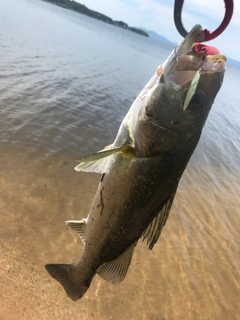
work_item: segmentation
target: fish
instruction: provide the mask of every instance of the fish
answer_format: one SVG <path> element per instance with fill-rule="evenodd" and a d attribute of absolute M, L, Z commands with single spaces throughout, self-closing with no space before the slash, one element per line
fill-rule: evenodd
<path fill-rule="evenodd" d="M 79 172 L 95 172 L 101 174 L 99 185 L 87 218 L 66 221 L 67 226 L 76 232 L 84 244 L 84 248 L 78 261 L 71 264 L 49 264 L 45 266 L 50 275 L 60 283 L 69 297 L 74 301 L 82 298 L 88 289 L 94 276 L 98 275 L 105 280 L 115 284 L 121 283 L 126 276 L 131 262 L 134 250 L 140 238 L 146 241 L 149 250 L 153 249 L 167 221 L 174 199 L 180 179 L 199 140 L 205 123 L 216 96 L 223 82 L 226 57 L 220 54 L 208 55 L 194 55 L 193 46 L 201 40 L 202 30 L 201 25 L 196 25 L 186 36 L 173 51 L 165 62 L 157 68 L 153 76 L 136 98 L 123 120 L 121 124 L 114 142 L 98 152 L 76 159 L 79 163 L 74 169 Z"/>

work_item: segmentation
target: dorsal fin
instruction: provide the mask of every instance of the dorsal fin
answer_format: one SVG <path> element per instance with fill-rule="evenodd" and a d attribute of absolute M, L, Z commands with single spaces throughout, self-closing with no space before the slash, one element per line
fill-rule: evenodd
<path fill-rule="evenodd" d="M 163 227 L 166 223 L 173 201 L 175 195 L 175 191 L 173 194 L 165 203 L 162 208 L 158 215 L 154 217 L 154 218 L 143 233 L 142 236 L 144 242 L 145 238 L 147 241 L 148 249 L 151 250 L 154 246 L 154 245 L 158 240 L 161 233 Z"/>
<path fill-rule="evenodd" d="M 98 275 L 104 279 L 114 284 L 118 284 L 123 281 L 127 273 L 132 257 L 134 249 L 137 243 L 138 242 L 135 242 L 127 248 L 122 254 L 115 259 L 109 262 L 103 264 L 97 271 Z"/>
<path fill-rule="evenodd" d="M 69 220 L 64 222 L 73 230 L 78 234 L 81 239 L 84 245 L 85 243 L 85 232 L 87 219 L 84 219 L 80 220 Z"/>

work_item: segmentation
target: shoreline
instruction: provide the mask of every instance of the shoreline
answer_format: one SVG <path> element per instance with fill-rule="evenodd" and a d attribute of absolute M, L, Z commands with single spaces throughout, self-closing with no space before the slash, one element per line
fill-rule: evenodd
<path fill-rule="evenodd" d="M 71 10 L 75 12 L 83 14 L 93 18 L 104 22 L 126 30 L 128 30 L 146 37 L 149 37 L 148 33 L 140 29 L 134 27 L 128 26 L 128 24 L 122 21 L 116 21 L 105 15 L 96 11 L 92 10 L 88 8 L 84 5 L 74 1 L 66 0 L 41 0 L 55 5 L 56 5 L 65 9 Z"/>

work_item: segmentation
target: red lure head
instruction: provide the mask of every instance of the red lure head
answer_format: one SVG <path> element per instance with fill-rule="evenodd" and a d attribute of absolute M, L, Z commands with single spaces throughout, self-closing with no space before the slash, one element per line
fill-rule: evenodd
<path fill-rule="evenodd" d="M 204 45 L 206 44 L 196 43 L 192 48 L 192 52 L 193 54 L 202 56 L 205 55 L 219 55 L 220 53 L 218 49 L 212 46 Z"/>

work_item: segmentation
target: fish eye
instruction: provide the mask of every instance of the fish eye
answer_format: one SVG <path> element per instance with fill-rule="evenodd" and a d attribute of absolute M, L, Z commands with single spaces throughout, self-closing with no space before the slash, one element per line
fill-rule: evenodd
<path fill-rule="evenodd" d="M 200 104 L 204 101 L 205 97 L 205 93 L 201 90 L 200 90 L 196 92 L 193 96 L 191 100 L 191 103 L 196 104 Z"/>

